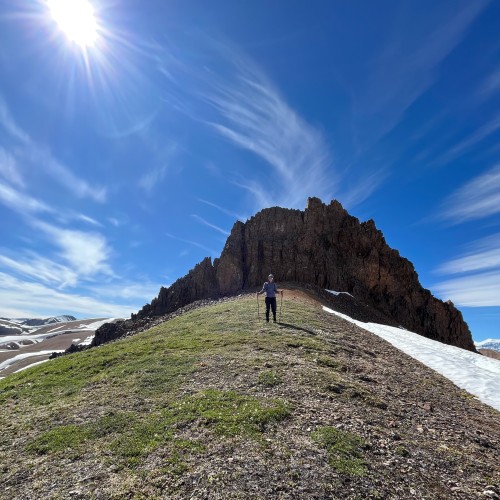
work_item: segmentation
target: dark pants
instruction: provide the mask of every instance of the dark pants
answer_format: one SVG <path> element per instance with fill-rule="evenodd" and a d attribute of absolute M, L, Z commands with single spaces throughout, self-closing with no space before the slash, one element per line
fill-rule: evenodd
<path fill-rule="evenodd" d="M 271 298 L 266 296 L 265 300 L 266 306 L 266 321 L 269 321 L 269 313 L 271 307 L 273 315 L 273 316 L 275 323 L 276 321 L 276 297 Z"/>

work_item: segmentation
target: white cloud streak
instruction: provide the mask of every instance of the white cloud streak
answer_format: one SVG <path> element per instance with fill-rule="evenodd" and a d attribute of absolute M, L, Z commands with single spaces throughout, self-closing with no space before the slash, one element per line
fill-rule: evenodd
<path fill-rule="evenodd" d="M 56 263 L 33 252 L 29 252 L 24 256 L 18 256 L 14 259 L 4 255 L 0 255 L 0 265 L 13 271 L 17 274 L 37 280 L 47 284 L 51 284 L 61 288 L 67 285 L 72 286 L 76 285 L 78 278 L 78 273 L 66 266 Z"/>
<path fill-rule="evenodd" d="M 441 266 L 437 271 L 444 274 L 465 274 L 463 276 L 447 280 L 434 285 L 433 289 L 445 299 L 450 299 L 456 304 L 460 306 L 477 307 L 500 306 L 500 233 L 498 233 L 469 244 L 469 251 L 464 255 Z"/>
<path fill-rule="evenodd" d="M 477 129 L 474 133 L 457 144 L 447 152 L 435 161 L 435 163 L 447 163 L 460 156 L 461 154 L 482 141 L 500 129 L 500 115 L 498 115 Z"/>
<path fill-rule="evenodd" d="M 1 308 L 0 315 L 8 317 L 44 317 L 62 314 L 74 314 L 86 317 L 129 317 L 132 312 L 136 312 L 145 303 L 141 302 L 137 304 L 129 303 L 116 303 L 112 297 L 108 297 L 108 301 L 84 294 L 74 293 L 65 293 L 59 290 L 55 290 L 42 284 L 19 279 L 0 271 L 0 300 Z"/>
<path fill-rule="evenodd" d="M 249 218 L 246 216 L 240 215 L 235 212 L 222 207 L 221 206 L 209 201 L 199 198 L 197 200 L 207 205 L 217 209 L 219 211 L 229 216 L 239 220 L 243 222 L 247 220 Z"/>
<path fill-rule="evenodd" d="M 200 216 L 195 214 L 192 214 L 193 219 L 194 218 L 201 223 L 217 231 L 226 236 L 227 236 L 231 233 L 230 232 L 216 225 L 209 222 Z"/>
<path fill-rule="evenodd" d="M 451 261 L 441 266 L 437 271 L 443 274 L 457 274 L 497 268 L 500 268 L 500 233 L 483 239 L 473 244 L 473 250 L 469 252 L 465 255 Z"/>
<path fill-rule="evenodd" d="M 15 158 L 7 152 L 4 148 L 0 147 L 0 176 L 4 177 L 9 183 L 14 185 L 20 188 L 24 188 L 25 184 L 23 179 L 18 170 Z"/>
<path fill-rule="evenodd" d="M 478 92 L 478 96 L 482 99 L 487 99 L 495 95 L 500 92 L 500 69 L 496 69 L 493 73 L 489 75 L 487 79 L 482 84 Z"/>
<path fill-rule="evenodd" d="M 6 104 L 0 95 L 0 123 L 7 132 L 14 138 L 22 143 L 26 143 L 30 142 L 30 138 L 16 123 L 10 114 Z"/>
<path fill-rule="evenodd" d="M 90 198 L 97 202 L 103 203 L 106 199 L 106 188 L 93 186 L 84 180 L 75 175 L 70 169 L 59 161 L 49 152 L 43 147 L 32 140 L 30 136 L 18 126 L 12 117 L 4 101 L 0 95 L 0 124 L 12 139 L 19 143 L 14 156 L 10 155 L 13 160 L 18 164 L 29 163 L 35 167 L 40 169 L 58 183 L 80 198 Z M 18 180 L 18 185 L 21 178 L 18 167 L 16 173 Z"/>
<path fill-rule="evenodd" d="M 91 291 L 92 291 L 95 296 L 101 296 L 105 298 L 113 297 L 115 299 L 125 300 L 136 299 L 142 301 L 142 305 L 151 301 L 151 299 L 157 296 L 161 286 L 167 287 L 171 284 L 142 283 L 122 282 L 124 283 L 108 284 L 104 284 L 97 286 L 90 286 L 86 288 Z"/>
<path fill-rule="evenodd" d="M 167 165 L 162 165 L 164 166 L 154 169 L 146 174 L 140 179 L 138 183 L 140 187 L 146 191 L 146 192 L 151 193 L 155 186 L 156 186 L 162 182 L 166 175 L 168 167 Z"/>
<path fill-rule="evenodd" d="M 356 185 L 348 190 L 345 190 L 341 196 L 339 196 L 340 200 L 345 208 L 348 209 L 358 205 L 370 197 L 385 180 L 388 174 L 383 168 L 366 176 L 359 180 Z"/>
<path fill-rule="evenodd" d="M 209 252 L 212 256 L 218 256 L 220 253 L 201 244 L 195 241 L 186 239 L 179 237 L 176 236 L 169 233 L 165 233 L 169 238 L 177 240 L 199 248 Z"/>
<path fill-rule="evenodd" d="M 251 152 L 268 164 L 271 170 L 259 173 L 265 180 L 255 177 L 246 180 L 247 175 L 242 179 L 237 180 L 238 184 L 257 196 L 260 208 L 271 205 L 302 208 L 308 196 L 318 196 L 324 199 L 330 199 L 334 182 L 333 174 L 328 172 L 332 159 L 328 146 L 320 131 L 314 128 L 298 115 L 285 101 L 267 78 L 249 60 L 244 60 L 233 52 L 228 57 L 232 64 L 234 71 L 230 77 L 223 80 L 212 82 L 212 88 L 203 95 L 205 101 L 218 112 L 219 118 L 207 122 L 216 132 L 238 147 Z"/>
<path fill-rule="evenodd" d="M 472 23 L 488 4 L 488 0 L 479 0 L 465 4 L 463 8 L 457 7 L 451 14 L 448 8 L 438 6 L 425 16 L 425 24 L 419 24 L 411 9 L 400 10 L 407 13 L 405 17 L 387 33 L 385 49 L 374 59 L 372 64 L 366 68 L 362 86 L 358 89 L 350 89 L 354 95 L 357 129 L 364 131 L 361 146 L 365 150 L 399 123 L 404 113 L 436 80 L 439 66 L 461 41 Z M 419 37 L 408 36 L 407 31 L 414 32 L 418 29 Z"/>
<path fill-rule="evenodd" d="M 445 202 L 440 217 L 451 221 L 457 223 L 484 218 L 496 214 L 500 213 L 500 165 L 497 165 L 488 171 L 470 181 L 450 196 Z"/>
<path fill-rule="evenodd" d="M 39 213 L 54 213 L 53 209 L 44 203 L 32 197 L 13 188 L 6 184 L 0 182 L 0 203 L 1 203 L 10 209 L 22 215 L 29 215 Z"/>
<path fill-rule="evenodd" d="M 475 307 L 500 306 L 500 270 L 496 270 L 491 272 L 471 275 L 450 280 L 433 285 L 433 290 L 445 300 L 450 299 L 456 305 L 460 307 Z"/>
<path fill-rule="evenodd" d="M 38 220 L 34 220 L 30 223 L 35 227 L 43 231 L 50 239 L 53 244 L 60 249 L 60 256 L 77 272 L 79 276 L 88 277 L 101 273 L 112 276 L 113 273 L 107 261 L 110 257 L 111 251 L 104 236 L 98 233 L 78 231 L 76 230 L 62 229 Z"/>

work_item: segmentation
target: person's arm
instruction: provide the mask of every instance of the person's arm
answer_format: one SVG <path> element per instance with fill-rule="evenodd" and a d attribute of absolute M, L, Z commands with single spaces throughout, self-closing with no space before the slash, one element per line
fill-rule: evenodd
<path fill-rule="evenodd" d="M 256 293 L 258 294 L 256 295 L 259 295 L 265 292 L 266 284 L 267 283 L 264 283 L 262 289 Z"/>

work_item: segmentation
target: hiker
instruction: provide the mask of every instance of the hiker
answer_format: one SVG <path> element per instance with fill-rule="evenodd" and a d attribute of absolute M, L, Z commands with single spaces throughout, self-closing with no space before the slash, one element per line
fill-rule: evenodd
<path fill-rule="evenodd" d="M 274 322 L 276 323 L 276 294 L 280 292 L 283 296 L 283 291 L 278 290 L 276 283 L 274 281 L 274 277 L 271 273 L 268 277 L 268 281 L 264 283 L 262 288 L 258 293 L 257 291 L 257 296 L 265 292 L 266 294 L 265 302 L 266 304 L 266 321 L 269 322 L 269 314 L 270 308 L 272 309 L 273 317 Z"/>

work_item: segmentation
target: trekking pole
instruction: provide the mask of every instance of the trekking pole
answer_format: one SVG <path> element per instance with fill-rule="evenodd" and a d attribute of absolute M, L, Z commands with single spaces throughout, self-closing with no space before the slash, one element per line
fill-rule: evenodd
<path fill-rule="evenodd" d="M 283 293 L 281 293 L 280 311 L 279 317 L 279 321 L 281 324 L 281 317 L 282 309 L 283 297 Z"/>
<path fill-rule="evenodd" d="M 258 310 L 258 318 L 260 322 L 260 312 L 259 303 L 259 299 L 258 295 L 256 295 Z"/>

